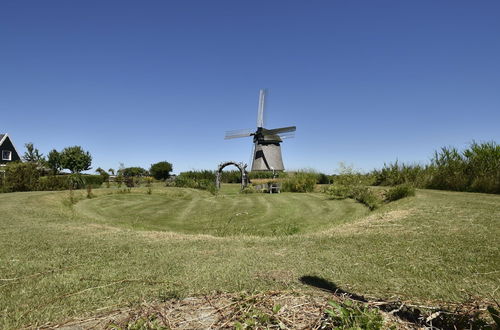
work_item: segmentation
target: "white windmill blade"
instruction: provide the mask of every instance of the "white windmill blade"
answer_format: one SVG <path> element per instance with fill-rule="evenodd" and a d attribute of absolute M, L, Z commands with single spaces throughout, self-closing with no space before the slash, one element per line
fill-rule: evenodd
<path fill-rule="evenodd" d="M 240 129 L 242 130 L 237 130 L 227 131 L 225 135 L 225 139 L 231 139 L 235 138 L 252 136 L 254 134 L 254 130 L 252 129 Z"/>
<path fill-rule="evenodd" d="M 255 155 L 256 143 L 253 143 L 252 150 L 249 163 L 252 168 L 253 164 L 253 163 Z"/>
<path fill-rule="evenodd" d="M 264 117 L 265 103 L 266 93 L 267 93 L 266 89 L 260 89 L 259 96 L 259 103 L 257 121 L 257 127 L 263 127 L 264 125 Z"/>

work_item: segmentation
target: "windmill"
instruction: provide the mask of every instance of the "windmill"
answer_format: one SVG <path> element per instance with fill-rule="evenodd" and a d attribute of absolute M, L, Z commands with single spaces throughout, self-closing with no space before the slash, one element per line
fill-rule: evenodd
<path fill-rule="evenodd" d="M 261 89 L 259 95 L 259 102 L 257 120 L 257 127 L 255 131 L 250 129 L 244 130 L 235 130 L 226 132 L 225 139 L 229 139 L 253 136 L 253 141 L 254 145 L 252 155 L 252 164 L 251 171 L 283 171 L 284 169 L 280 144 L 283 142 L 283 139 L 293 137 L 297 127 L 293 126 L 271 129 L 264 128 L 264 114 L 265 106 L 266 90 Z"/>

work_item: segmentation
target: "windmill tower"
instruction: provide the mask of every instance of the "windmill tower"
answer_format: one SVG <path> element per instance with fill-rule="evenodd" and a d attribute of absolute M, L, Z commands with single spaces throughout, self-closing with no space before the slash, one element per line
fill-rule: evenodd
<path fill-rule="evenodd" d="M 283 139 L 293 137 L 296 127 L 292 126 L 272 129 L 268 129 L 264 128 L 264 113 L 265 107 L 266 91 L 261 88 L 259 96 L 259 104 L 257 118 L 257 126 L 256 130 L 239 130 L 226 132 L 225 139 L 230 139 L 251 136 L 253 136 L 253 140 L 254 146 L 252 154 L 252 164 L 251 171 L 283 171 L 284 169 L 280 144 L 283 142 Z"/>

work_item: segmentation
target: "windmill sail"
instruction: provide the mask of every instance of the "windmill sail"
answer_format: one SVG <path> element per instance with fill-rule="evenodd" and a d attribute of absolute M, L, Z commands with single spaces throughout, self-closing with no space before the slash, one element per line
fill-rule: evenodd
<path fill-rule="evenodd" d="M 257 118 L 257 128 L 260 128 L 264 126 L 264 117 L 265 103 L 266 91 L 265 89 L 261 89 L 259 93 L 259 104 Z"/>

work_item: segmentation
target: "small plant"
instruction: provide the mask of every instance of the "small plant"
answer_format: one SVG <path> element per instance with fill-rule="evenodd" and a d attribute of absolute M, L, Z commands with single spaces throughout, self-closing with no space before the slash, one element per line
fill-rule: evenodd
<path fill-rule="evenodd" d="M 115 181 L 119 189 L 120 187 L 121 189 L 121 187 L 123 183 L 123 177 L 122 175 L 118 175 L 115 177 Z"/>
<path fill-rule="evenodd" d="M 403 184 L 390 188 L 385 194 L 385 200 L 389 202 L 398 200 L 407 197 L 411 196 L 415 196 L 415 188 L 412 186 L 408 184 Z"/>
<path fill-rule="evenodd" d="M 131 192 L 131 188 L 125 188 L 117 190 L 116 194 L 117 193 L 118 194 L 126 194 Z"/>
<path fill-rule="evenodd" d="M 134 178 L 132 177 L 124 177 L 124 182 L 126 186 L 126 187 L 130 188 L 135 186 Z"/>
<path fill-rule="evenodd" d="M 252 194 L 257 192 L 257 191 L 254 186 L 250 185 L 246 186 L 245 188 L 241 189 L 240 193 L 245 194 Z"/>
<path fill-rule="evenodd" d="M 330 308 L 325 310 L 325 317 L 323 321 L 322 328 L 349 329 L 366 329 L 373 330 L 382 329 L 384 321 L 382 316 L 378 310 L 369 308 L 350 301 L 346 301 L 342 303 L 338 303 L 333 301 L 329 301 Z"/>
<path fill-rule="evenodd" d="M 70 205 L 74 205 L 77 201 L 74 196 L 74 194 L 73 189 L 70 189 L 69 192 L 68 200 Z"/>
<path fill-rule="evenodd" d="M 86 189 L 87 193 L 86 197 L 89 199 L 93 198 L 94 196 L 92 192 L 92 186 L 91 184 L 87 184 Z"/>

